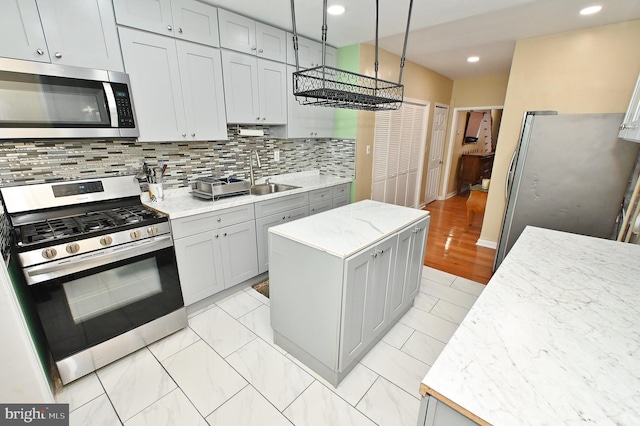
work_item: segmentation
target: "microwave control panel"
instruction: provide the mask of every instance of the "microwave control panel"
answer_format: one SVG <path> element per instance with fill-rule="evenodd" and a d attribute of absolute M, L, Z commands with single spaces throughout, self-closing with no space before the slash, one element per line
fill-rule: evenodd
<path fill-rule="evenodd" d="M 134 128 L 135 126 L 130 95 L 126 84 L 111 83 L 115 97 L 118 119 L 118 127 L 123 128 Z"/>

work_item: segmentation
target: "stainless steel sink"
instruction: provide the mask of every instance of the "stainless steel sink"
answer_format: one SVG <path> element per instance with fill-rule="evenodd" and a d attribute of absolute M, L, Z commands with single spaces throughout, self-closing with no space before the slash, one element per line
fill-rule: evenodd
<path fill-rule="evenodd" d="M 272 183 L 257 184 L 250 187 L 251 194 L 256 195 L 263 195 L 285 191 L 300 188 L 296 186 L 284 184 Z"/>

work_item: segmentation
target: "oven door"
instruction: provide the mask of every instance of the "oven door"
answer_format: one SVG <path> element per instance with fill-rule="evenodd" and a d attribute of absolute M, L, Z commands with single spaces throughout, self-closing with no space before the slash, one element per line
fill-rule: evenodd
<path fill-rule="evenodd" d="M 171 237 L 167 236 L 171 242 L 170 246 L 142 253 L 135 250 L 128 255 L 121 251 L 117 257 L 111 253 L 104 256 L 112 261 L 105 263 L 94 258 L 87 262 L 92 267 L 78 271 L 78 264 L 70 274 L 58 273 L 56 277 L 29 287 L 54 359 L 58 361 L 171 313 L 184 306 L 180 286 L 175 255 Z"/>

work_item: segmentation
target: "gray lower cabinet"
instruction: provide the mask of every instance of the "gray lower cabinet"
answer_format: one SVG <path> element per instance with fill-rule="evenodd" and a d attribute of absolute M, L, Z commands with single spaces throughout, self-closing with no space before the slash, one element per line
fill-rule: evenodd
<path fill-rule="evenodd" d="M 478 424 L 442 402 L 430 395 L 422 398 L 419 413 L 418 426 L 477 426 Z"/>
<path fill-rule="evenodd" d="M 210 213 L 172 220 L 172 229 L 182 291 L 185 304 L 187 306 L 232 286 L 258 275 L 256 227 L 253 218 L 253 205 L 247 205 Z"/>
<path fill-rule="evenodd" d="M 334 254 L 321 247 L 312 246 L 274 232 L 269 233 L 270 276 L 271 318 L 275 342 L 335 386 L 342 380 L 364 355 L 368 352 L 411 306 L 419 285 L 423 254 L 429 218 L 425 217 L 384 236 L 383 240 L 373 241 L 357 252 L 345 258 Z M 405 273 L 395 273 L 400 268 Z"/>

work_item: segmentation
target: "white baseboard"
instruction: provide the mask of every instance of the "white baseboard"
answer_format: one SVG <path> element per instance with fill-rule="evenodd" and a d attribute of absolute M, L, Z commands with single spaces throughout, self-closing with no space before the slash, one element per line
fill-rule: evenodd
<path fill-rule="evenodd" d="M 457 195 L 457 193 L 455 190 L 454 192 L 449 193 L 445 196 L 444 200 L 449 199 Z"/>
<path fill-rule="evenodd" d="M 487 240 L 479 239 L 478 239 L 476 243 L 477 247 L 478 246 L 486 247 L 492 249 L 497 249 L 497 242 Z"/>

